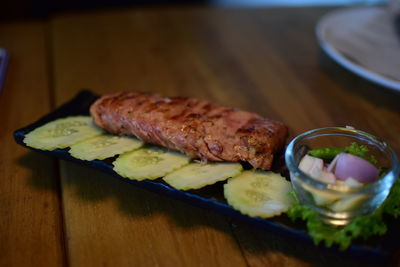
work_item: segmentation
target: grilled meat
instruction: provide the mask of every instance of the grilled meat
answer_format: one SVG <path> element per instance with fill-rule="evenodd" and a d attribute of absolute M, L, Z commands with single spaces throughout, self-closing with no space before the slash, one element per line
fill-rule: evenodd
<path fill-rule="evenodd" d="M 183 97 L 164 98 L 157 94 L 129 92 L 121 92 L 103 96 L 90 107 L 90 112 L 96 124 L 112 134 L 135 136 L 145 142 L 163 146 L 175 150 L 180 151 L 191 157 L 214 161 L 228 161 L 232 162 L 245 161 L 249 162 L 253 167 L 267 170 L 271 167 L 274 153 L 280 150 L 283 146 L 287 137 L 287 127 L 280 122 L 263 118 L 257 114 L 228 107 L 214 105 L 205 101 Z"/>

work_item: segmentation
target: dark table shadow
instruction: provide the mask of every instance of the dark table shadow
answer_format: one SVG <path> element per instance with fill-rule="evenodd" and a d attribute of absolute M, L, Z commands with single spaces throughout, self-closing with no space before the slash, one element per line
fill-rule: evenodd
<path fill-rule="evenodd" d="M 53 178 L 59 180 L 59 170 L 74 173 L 79 173 L 79 177 L 74 177 L 70 174 L 63 178 L 62 183 L 64 187 L 72 187 L 77 198 L 84 202 L 95 203 L 111 198 L 115 200 L 122 214 L 129 217 L 148 217 L 162 213 L 169 217 L 172 223 L 181 228 L 210 227 L 228 235 L 238 243 L 244 254 L 255 255 L 264 255 L 279 252 L 286 255 L 317 266 L 361 266 L 378 266 L 377 262 L 367 259 L 353 258 L 346 255 L 342 255 L 336 250 L 331 250 L 314 246 L 311 242 L 302 242 L 282 236 L 276 233 L 267 231 L 260 227 L 255 227 L 228 217 L 207 211 L 180 201 L 142 189 L 102 172 L 74 163 L 59 162 L 50 157 L 33 152 L 29 152 L 17 161 L 22 166 L 32 170 L 32 174 L 28 181 L 28 185 L 40 190 L 48 190 L 60 194 L 60 181 L 46 181 L 43 176 L 35 172 L 38 162 L 46 161 L 46 165 L 50 162 L 55 171 Z M 209 193 L 212 194 L 213 190 L 222 190 L 222 185 L 217 185 L 216 189 L 211 189 Z M 379 266 L 386 266 L 391 262 L 380 262 Z"/>

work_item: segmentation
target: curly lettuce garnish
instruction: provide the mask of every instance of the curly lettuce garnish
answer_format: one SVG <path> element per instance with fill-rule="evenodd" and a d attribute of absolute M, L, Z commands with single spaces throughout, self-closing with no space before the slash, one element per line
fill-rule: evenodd
<path fill-rule="evenodd" d="M 396 218 L 400 217 L 400 178 L 398 178 L 392 188 L 389 196 L 386 200 L 383 205 L 383 212 L 395 218 Z"/>
<path fill-rule="evenodd" d="M 385 214 L 392 216 L 396 218 L 400 216 L 400 179 L 397 179 L 388 197 L 378 210 L 369 215 L 357 217 L 349 224 L 345 226 L 334 226 L 323 223 L 318 217 L 319 214 L 309 208 L 300 204 L 294 192 L 292 190 L 291 194 L 294 198 L 293 205 L 286 214 L 294 221 L 300 219 L 306 221 L 307 230 L 316 245 L 321 243 L 328 247 L 334 245 L 338 245 L 340 250 L 345 250 L 352 244 L 353 240 L 361 238 L 365 240 L 372 236 L 376 235 L 380 236 L 387 232 L 387 226 L 384 219 Z"/>

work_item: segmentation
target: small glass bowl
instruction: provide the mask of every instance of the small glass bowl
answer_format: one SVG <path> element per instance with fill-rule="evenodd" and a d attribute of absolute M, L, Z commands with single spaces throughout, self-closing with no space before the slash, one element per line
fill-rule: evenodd
<path fill-rule="evenodd" d="M 369 214 L 373 212 L 381 205 L 388 195 L 393 184 L 399 175 L 400 169 L 399 160 L 394 151 L 383 141 L 368 133 L 350 128 L 332 127 L 316 129 L 303 133 L 292 140 L 288 146 L 285 153 L 285 160 L 289 170 L 293 188 L 301 204 L 309 207 L 318 213 L 323 221 L 329 224 L 336 225 L 346 225 L 355 217 Z M 341 184 L 329 184 L 315 179 L 305 173 L 298 168 L 300 162 L 302 158 L 309 150 L 322 147 L 345 147 L 354 142 L 358 144 L 367 146 L 369 150 L 368 154 L 373 155 L 377 160 L 377 166 L 386 168 L 386 173 L 374 182 L 363 185 L 359 187 L 353 187 Z"/>

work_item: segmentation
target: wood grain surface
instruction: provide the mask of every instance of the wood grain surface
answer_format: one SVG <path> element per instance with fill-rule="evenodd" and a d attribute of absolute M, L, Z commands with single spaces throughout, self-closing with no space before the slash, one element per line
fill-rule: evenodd
<path fill-rule="evenodd" d="M 85 167 L 62 161 L 57 164 L 51 159 L 27 151 L 14 144 L 10 137 L 12 131 L 33 121 L 50 110 L 52 103 L 57 106 L 68 100 L 84 87 L 101 94 L 122 90 L 157 92 L 167 96 L 180 95 L 195 97 L 260 113 L 264 116 L 284 121 L 289 127 L 291 138 L 304 131 L 318 127 L 350 125 L 379 136 L 389 142 L 399 154 L 400 116 L 399 94 L 364 81 L 344 71 L 320 53 L 314 35 L 315 22 L 331 8 L 218 9 L 185 7 L 177 8 L 121 9 L 58 15 L 41 22 L 26 22 L 19 24 L 0 24 L 0 44 L 12 50 L 13 54 L 4 92 L 1 96 L 0 109 L 6 116 L 0 116 L 3 128 L 0 134 L 3 145 L 0 154 L 1 165 L 0 198 L 0 266 L 32 265 L 67 266 L 287 266 L 372 264 L 359 259 L 344 257 L 334 253 L 323 253 L 312 245 L 298 244 L 281 236 L 234 221 L 227 217 L 139 189 L 112 177 Z"/>
<path fill-rule="evenodd" d="M 10 62 L 3 92 L 0 97 L 0 138 L 1 142 L 0 157 L 0 266 L 62 266 L 65 261 L 59 191 L 59 177 L 56 166 L 56 160 L 34 153 L 15 145 L 12 134 L 17 129 L 36 120 L 41 116 L 51 110 L 48 69 L 46 53 L 45 23 L 32 21 L 30 22 L 17 22 L 0 24 L 0 47 L 7 49 L 10 54 Z"/>

